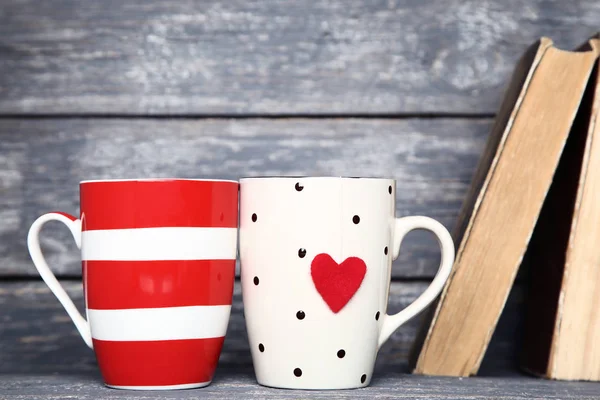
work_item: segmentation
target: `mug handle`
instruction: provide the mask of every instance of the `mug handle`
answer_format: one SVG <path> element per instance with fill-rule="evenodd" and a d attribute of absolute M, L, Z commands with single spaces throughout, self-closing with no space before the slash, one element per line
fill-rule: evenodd
<path fill-rule="evenodd" d="M 425 309 L 439 294 L 442 290 L 450 274 L 454 260 L 455 254 L 454 245 L 451 236 L 446 228 L 441 224 L 432 218 L 421 216 L 411 216 L 396 219 L 393 234 L 393 257 L 394 261 L 398 257 L 401 243 L 404 238 L 411 230 L 422 229 L 428 230 L 435 234 L 441 249 L 441 264 L 435 277 L 427 289 L 413 302 L 404 309 L 396 314 L 392 315 L 384 315 L 379 336 L 378 348 L 382 346 L 389 338 L 395 330 Z"/>
<path fill-rule="evenodd" d="M 47 221 L 59 221 L 66 225 L 69 229 L 79 249 L 81 248 L 81 220 L 78 219 L 66 213 L 52 212 L 43 215 L 36 219 L 29 230 L 27 242 L 30 255 L 35 266 L 44 281 L 62 305 L 74 323 L 76 327 L 87 346 L 93 349 L 93 345 L 89 323 L 79 312 L 73 302 L 50 269 L 46 262 L 41 250 L 39 239 L 39 234 L 42 227 Z"/>

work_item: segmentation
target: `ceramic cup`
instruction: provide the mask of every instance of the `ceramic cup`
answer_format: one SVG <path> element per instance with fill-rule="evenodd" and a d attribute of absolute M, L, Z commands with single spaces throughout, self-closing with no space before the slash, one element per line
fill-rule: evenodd
<path fill-rule="evenodd" d="M 428 306 L 440 292 L 450 273 L 454 258 L 454 246 L 448 231 L 435 220 L 420 216 L 395 218 L 395 181 L 391 179 L 317 177 L 248 178 L 240 180 L 240 242 L 241 274 L 245 317 L 257 383 L 271 387 L 305 389 L 338 389 L 362 387 L 369 384 L 378 350 L 397 328 Z M 405 235 L 413 229 L 425 229 L 435 233 L 441 248 L 441 264 L 435 279 L 422 295 L 402 311 L 394 315 L 386 315 L 390 282 L 392 260 L 398 257 L 401 243 Z"/>
<path fill-rule="evenodd" d="M 31 226 L 28 237 L 28 247 L 33 261 L 43 279 L 65 308 L 87 345 L 94 350 L 105 384 L 114 388 L 154 390 L 201 387 L 209 384 L 215 371 L 229 320 L 235 272 L 238 211 L 238 183 L 233 181 L 219 181 L 176 179 L 126 180 L 86 181 L 80 183 L 80 220 L 67 214 L 54 212 L 39 217 Z M 86 318 L 82 316 L 50 270 L 41 252 L 38 236 L 41 228 L 47 221 L 59 221 L 67 225 L 81 251 Z"/>

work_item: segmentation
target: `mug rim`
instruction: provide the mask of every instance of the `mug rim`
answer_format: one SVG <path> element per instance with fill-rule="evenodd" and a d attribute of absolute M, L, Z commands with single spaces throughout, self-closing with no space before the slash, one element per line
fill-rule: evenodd
<path fill-rule="evenodd" d="M 364 176 L 366 177 L 343 176 L 312 176 L 308 175 L 300 176 L 275 176 L 262 176 L 244 177 L 240 178 L 240 184 L 243 181 L 271 180 L 278 179 L 292 180 L 295 179 L 330 179 L 353 180 L 365 180 L 388 181 L 395 181 L 395 178 L 379 177 L 372 177 Z"/>
<path fill-rule="evenodd" d="M 83 180 L 78 183 L 81 184 L 93 183 L 116 182 L 174 182 L 181 181 L 204 182 L 215 182 L 234 183 L 238 184 L 239 182 L 234 180 L 220 179 L 204 179 L 182 178 L 124 178 L 122 179 L 118 178 L 113 179 L 101 179 Z"/>

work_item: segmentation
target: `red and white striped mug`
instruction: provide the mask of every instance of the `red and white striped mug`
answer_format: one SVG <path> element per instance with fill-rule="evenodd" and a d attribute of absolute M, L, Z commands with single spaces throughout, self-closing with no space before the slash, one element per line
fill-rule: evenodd
<path fill-rule="evenodd" d="M 116 180 L 84 181 L 80 183 L 80 219 L 61 213 L 48 213 L 38 218 L 31 226 L 28 237 L 28 246 L 33 262 L 46 283 L 67 311 L 87 345 L 94 350 L 105 384 L 111 387 L 129 389 L 174 389 L 207 386 L 212 379 L 220 354 L 229 319 L 234 284 L 238 217 L 238 183 L 232 180 L 149 179 L 145 180 Z M 38 235 L 43 224 L 53 219 L 68 226 L 82 254 L 83 282 L 87 320 L 82 316 L 49 268 L 41 252 Z"/>

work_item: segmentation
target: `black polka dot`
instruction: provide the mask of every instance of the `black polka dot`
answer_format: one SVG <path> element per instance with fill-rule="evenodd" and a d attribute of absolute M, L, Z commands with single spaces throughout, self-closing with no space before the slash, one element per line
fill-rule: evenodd
<path fill-rule="evenodd" d="M 360 221 L 360 217 L 358 215 L 354 215 L 353 219 L 352 220 L 354 224 L 358 224 Z"/>
<path fill-rule="evenodd" d="M 253 280 L 253 281 L 255 285 L 259 285 L 259 279 L 256 275 Z"/>
<path fill-rule="evenodd" d="M 295 190 L 299 192 L 303 190 L 304 188 L 305 187 L 299 184 L 301 183 L 297 182 L 295 185 Z"/>
<path fill-rule="evenodd" d="M 265 348 L 264 350 L 264 346 L 261 342 L 258 346 L 260 352 L 264 352 Z"/>
<path fill-rule="evenodd" d="M 378 321 L 380 316 L 380 312 L 378 311 L 375 316 L 376 321 Z"/>
<path fill-rule="evenodd" d="M 301 247 L 298 251 L 298 255 L 300 258 L 304 258 L 306 255 L 306 249 L 302 248 Z"/>
<path fill-rule="evenodd" d="M 364 373 L 361 377 L 361 383 L 365 383 L 366 379 L 367 379 L 367 375 L 365 374 Z"/>
<path fill-rule="evenodd" d="M 388 249 L 387 245 L 384 249 L 384 254 L 387 255 L 388 253 Z"/>
<path fill-rule="evenodd" d="M 338 359 L 339 358 L 344 358 L 346 353 L 345 354 L 345 350 L 341 349 L 337 352 Z"/>
<path fill-rule="evenodd" d="M 389 195 L 390 194 L 392 194 L 392 188 L 391 184 L 388 188 Z"/>
<path fill-rule="evenodd" d="M 303 320 L 305 317 L 305 313 L 302 311 L 298 311 L 296 315 L 296 316 L 299 320 Z"/>
<path fill-rule="evenodd" d="M 301 377 L 302 375 L 302 370 L 299 368 L 295 368 L 294 371 L 294 375 L 297 377 Z"/>
<path fill-rule="evenodd" d="M 252 215 L 252 221 L 255 222 L 257 221 L 257 215 L 258 214 L 254 213 Z"/>

